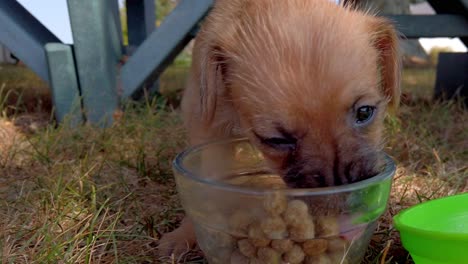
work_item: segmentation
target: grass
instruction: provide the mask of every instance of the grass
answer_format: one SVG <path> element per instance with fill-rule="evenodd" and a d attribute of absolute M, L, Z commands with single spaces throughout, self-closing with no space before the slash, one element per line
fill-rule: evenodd
<path fill-rule="evenodd" d="M 18 66 L 6 64 L 0 64 L 0 107 L 2 115 L 9 115 L 24 112 L 49 112 L 52 106 L 52 102 L 47 84 L 31 71 L 22 66 Z"/>
<path fill-rule="evenodd" d="M 0 263 L 175 263 L 175 260 L 157 258 L 155 248 L 162 233 L 172 230 L 177 226 L 183 214 L 177 195 L 170 165 L 172 158 L 186 146 L 185 135 L 176 109 L 187 70 L 184 63 L 171 68 L 162 76 L 160 86 L 167 105 L 158 100 L 128 106 L 126 111 L 111 128 L 99 129 L 89 126 L 71 129 L 66 126 L 56 127 L 50 120 L 50 111 L 43 107 L 27 107 L 48 99 L 47 87 L 25 68 L 0 65 L 0 109 L 4 114 L 0 121 Z M 403 104 L 398 115 L 387 119 L 387 150 L 398 162 L 398 171 L 394 182 L 388 211 L 381 219 L 366 256 L 366 263 L 412 263 L 407 253 L 402 247 L 397 233 L 393 228 L 391 217 L 404 208 L 428 200 L 451 194 L 468 191 L 468 128 L 468 112 L 455 102 L 433 103 L 431 99 L 434 69 L 406 69 L 403 80 L 404 93 Z M 203 263 L 196 251 L 192 262 Z M 13 93 L 22 94 L 15 99 L 8 95 Z"/>
<path fill-rule="evenodd" d="M 155 258 L 155 246 L 160 234 L 173 228 L 181 213 L 170 171 L 170 160 L 185 145 L 177 113 L 162 111 L 149 111 L 145 108 L 128 111 L 112 128 L 100 130 L 88 126 L 77 129 L 47 127 L 35 134 L 22 139 L 23 145 L 13 144 L 6 153 L 17 153 L 4 160 L 1 169 L 0 193 L 1 197 L 0 216 L 0 252 L 2 263 L 91 263 L 151 263 Z"/>
<path fill-rule="evenodd" d="M 402 106 L 401 111 L 398 118 L 391 119 L 387 122 L 388 134 L 387 152 L 391 154 L 398 162 L 398 169 L 393 184 L 390 204 L 388 210 L 381 221 L 368 253 L 369 260 L 375 259 L 367 263 L 411 263 L 407 254 L 402 248 L 398 234 L 393 227 L 391 217 L 401 210 L 413 205 L 429 200 L 445 196 L 468 191 L 468 167 L 466 163 L 468 156 L 468 133 L 467 129 L 468 113 L 463 107 L 454 103 L 428 103 L 431 101 L 420 98 L 420 102 Z M 389 241 L 393 241 L 388 249 L 387 262 L 377 262 L 375 257 L 385 249 Z"/>

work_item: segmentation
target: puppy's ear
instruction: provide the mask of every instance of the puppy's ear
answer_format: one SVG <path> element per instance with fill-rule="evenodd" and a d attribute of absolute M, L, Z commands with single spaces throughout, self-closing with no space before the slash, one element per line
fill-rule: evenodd
<path fill-rule="evenodd" d="M 378 50 L 378 64 L 381 82 L 381 88 L 385 96 L 388 97 L 390 109 L 395 111 L 398 107 L 400 99 L 400 86 L 401 66 L 399 48 L 399 39 L 396 31 L 391 22 L 383 18 L 373 18 L 370 24 L 370 30 L 372 45 Z"/>
<path fill-rule="evenodd" d="M 200 102 L 202 123 L 210 123 L 214 118 L 219 97 L 225 92 L 225 83 L 226 63 L 223 54 L 219 48 L 213 47 L 209 47 L 206 51 L 201 61 L 200 78 Z"/>

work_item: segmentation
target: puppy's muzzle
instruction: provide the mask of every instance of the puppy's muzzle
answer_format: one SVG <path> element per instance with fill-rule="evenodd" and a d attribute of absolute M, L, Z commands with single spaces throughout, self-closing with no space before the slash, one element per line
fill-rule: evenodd
<path fill-rule="evenodd" d="M 334 166 L 325 166 L 313 161 L 299 162 L 285 171 L 283 175 L 283 179 L 289 188 L 313 188 L 333 186 L 337 186 L 357 182 L 374 176 L 378 174 L 383 164 L 383 160 L 377 153 L 366 157 L 358 158 L 348 162 L 339 163 L 335 161 Z"/>

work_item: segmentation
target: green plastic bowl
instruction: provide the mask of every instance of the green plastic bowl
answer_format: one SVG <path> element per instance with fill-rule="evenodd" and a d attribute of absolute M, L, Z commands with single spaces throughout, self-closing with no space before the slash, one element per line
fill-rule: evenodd
<path fill-rule="evenodd" d="M 403 246 L 408 250 L 416 264 L 468 264 L 468 193 L 456 195 L 428 201 L 402 211 L 394 217 L 395 227 L 400 233 Z"/>

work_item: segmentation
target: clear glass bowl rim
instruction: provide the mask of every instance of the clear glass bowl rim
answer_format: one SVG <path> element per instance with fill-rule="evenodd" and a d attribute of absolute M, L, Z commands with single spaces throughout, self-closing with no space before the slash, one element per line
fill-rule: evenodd
<path fill-rule="evenodd" d="M 310 196 L 335 195 L 341 193 L 357 191 L 380 183 L 390 178 L 395 174 L 396 168 L 395 161 L 386 153 L 382 151 L 385 161 L 385 168 L 382 172 L 375 176 L 355 183 L 337 186 L 314 188 L 304 188 L 264 189 L 257 189 L 245 187 L 241 187 L 219 181 L 209 180 L 188 170 L 183 164 L 184 160 L 192 154 L 214 145 L 232 144 L 244 142 L 250 144 L 247 138 L 236 138 L 234 139 L 225 139 L 213 141 L 192 146 L 177 154 L 172 163 L 173 169 L 182 176 L 199 183 L 204 184 L 212 188 L 225 190 L 227 191 L 250 195 L 263 195 L 280 191 L 291 196 Z"/>

